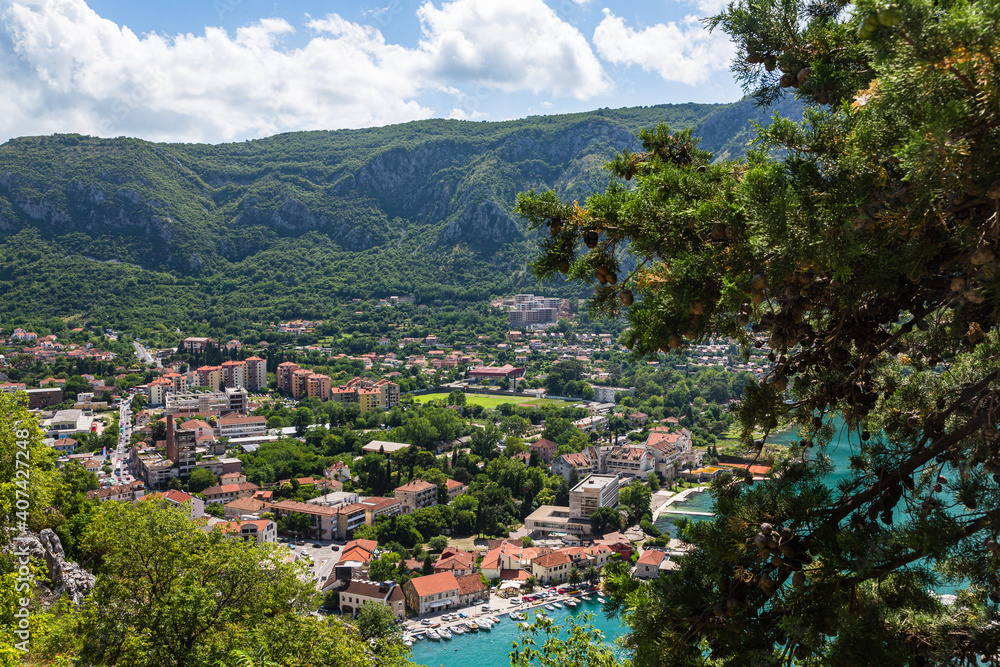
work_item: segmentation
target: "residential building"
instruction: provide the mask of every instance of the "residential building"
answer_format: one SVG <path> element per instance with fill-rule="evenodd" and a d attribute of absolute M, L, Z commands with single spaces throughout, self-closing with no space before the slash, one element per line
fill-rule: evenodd
<path fill-rule="evenodd" d="M 182 342 L 182 346 L 185 352 L 195 354 L 203 352 L 210 346 L 218 346 L 218 342 L 214 339 L 202 337 L 187 337 Z"/>
<path fill-rule="evenodd" d="M 245 499 L 252 498 L 253 496 L 260 487 L 254 483 L 242 482 L 242 483 L 219 485 L 206 488 L 202 493 L 206 503 L 226 503 L 240 498 Z"/>
<path fill-rule="evenodd" d="M 669 555 L 664 551 L 653 549 L 644 549 L 640 555 L 633 570 L 633 575 L 638 578 L 650 579 L 658 577 L 661 571 L 665 571 L 669 569 L 670 559 Z"/>
<path fill-rule="evenodd" d="M 401 501 L 397 498 L 375 497 L 369 497 L 360 501 L 360 504 L 366 507 L 365 514 L 365 523 L 368 525 L 374 525 L 377 519 L 383 516 L 391 516 L 403 513 L 403 506 Z"/>
<path fill-rule="evenodd" d="M 548 585 L 567 582 L 569 571 L 573 565 L 571 558 L 561 549 L 534 559 L 531 564 L 531 573 L 541 585 Z"/>
<path fill-rule="evenodd" d="M 434 564 L 434 573 L 447 572 L 451 572 L 457 576 L 470 574 L 475 571 L 475 556 L 470 552 L 465 551 L 452 547 L 447 547 L 442 552 L 438 559 Z"/>
<path fill-rule="evenodd" d="M 351 536 L 356 529 L 366 523 L 366 513 L 369 508 L 359 503 L 354 504 L 342 505 L 335 508 L 336 513 L 335 517 L 336 525 L 336 539 L 346 539 Z"/>
<path fill-rule="evenodd" d="M 606 472 L 611 473 L 616 473 L 623 476 L 645 477 L 648 473 L 653 471 L 655 464 L 655 458 L 651 451 L 644 446 L 629 446 L 613 446 L 606 456 Z"/>
<path fill-rule="evenodd" d="M 167 414 L 165 418 L 166 422 L 166 458 L 173 462 L 178 469 L 178 477 L 188 477 L 196 462 L 197 432 L 191 429 L 176 428 L 172 414 Z"/>
<path fill-rule="evenodd" d="M 394 492 L 395 498 L 401 501 L 403 508 L 403 512 L 408 514 L 419 508 L 430 507 L 438 504 L 438 486 L 422 480 L 414 480 L 406 484 L 396 488 Z"/>
<path fill-rule="evenodd" d="M 190 392 L 168 393 L 165 400 L 166 412 L 171 414 L 180 413 L 200 414 L 204 416 L 217 415 L 223 412 L 230 411 L 230 401 L 226 393 L 217 391 L 188 391 Z"/>
<path fill-rule="evenodd" d="M 222 363 L 223 381 L 225 387 L 234 388 L 242 388 L 247 386 L 247 364 L 243 361 L 227 361 Z"/>
<path fill-rule="evenodd" d="M 558 444 L 545 438 L 541 438 L 530 445 L 531 452 L 537 453 L 539 457 L 546 465 L 551 464 L 556 455 L 556 451 L 558 448 Z"/>
<path fill-rule="evenodd" d="M 225 385 L 223 368 L 220 366 L 203 366 L 196 369 L 198 386 L 206 388 L 211 391 L 220 393 Z"/>
<path fill-rule="evenodd" d="M 589 434 L 594 432 L 607 430 L 609 422 L 609 418 L 605 415 L 600 414 L 590 416 L 574 421 L 572 424 L 585 433 Z"/>
<path fill-rule="evenodd" d="M 227 534 L 240 539 L 260 544 L 277 542 L 277 526 L 275 522 L 267 519 L 254 519 L 219 523 L 212 526 Z"/>
<path fill-rule="evenodd" d="M 362 447 L 363 453 L 381 453 L 388 456 L 396 452 L 412 446 L 406 443 L 400 443 L 376 440 L 373 440 Z"/>
<path fill-rule="evenodd" d="M 490 599 L 489 589 L 483 583 L 478 573 L 472 573 L 455 577 L 459 587 L 459 606 L 464 607 L 470 606 L 481 603 L 489 603 Z"/>
<path fill-rule="evenodd" d="M 346 587 L 339 591 L 339 607 L 342 615 L 356 615 L 363 604 L 368 603 L 380 604 L 390 609 L 398 620 L 402 621 L 406 619 L 405 605 L 406 601 L 402 586 L 394 583 L 381 583 L 366 581 L 351 580 Z"/>
<path fill-rule="evenodd" d="M 145 494 L 145 487 L 142 481 L 136 481 L 129 484 L 122 484 L 88 491 L 86 495 L 87 499 L 95 499 L 101 502 L 107 501 L 122 502 L 131 502 L 142 498 Z"/>
<path fill-rule="evenodd" d="M 267 389 L 268 384 L 266 364 L 266 360 L 256 356 L 252 356 L 245 360 L 247 365 L 246 378 L 246 388 L 255 391 Z"/>
<path fill-rule="evenodd" d="M 251 497 L 239 497 L 224 504 L 224 518 L 228 520 L 240 519 L 246 516 L 259 516 L 264 510 L 265 506 L 265 502 L 259 499 Z"/>
<path fill-rule="evenodd" d="M 347 542 L 342 549 L 340 557 L 335 565 L 333 575 L 337 580 L 348 581 L 360 578 L 361 572 L 367 569 L 371 562 L 375 557 L 375 551 L 379 545 L 374 540 L 358 539 Z"/>
<path fill-rule="evenodd" d="M 627 389 L 619 387 L 612 387 L 591 385 L 595 392 L 594 401 L 601 403 L 616 403 L 616 395 L 623 393 L 630 396 L 634 395 L 634 387 Z"/>
<path fill-rule="evenodd" d="M 468 486 L 455 480 L 447 479 L 445 484 L 447 489 L 449 503 L 460 495 L 465 493 L 468 489 Z"/>
<path fill-rule="evenodd" d="M 283 500 L 266 504 L 264 510 L 272 512 L 277 516 L 303 515 L 308 518 L 310 525 L 307 535 L 312 538 L 328 540 L 334 539 L 334 534 L 336 527 L 336 521 L 337 509 L 318 505 L 290 500 Z"/>
<path fill-rule="evenodd" d="M 419 615 L 450 609 L 461 605 L 461 593 L 459 584 L 454 574 L 450 572 L 417 577 L 404 584 L 404 589 L 407 605 Z"/>
<path fill-rule="evenodd" d="M 153 500 L 162 501 L 179 508 L 185 509 L 191 519 L 198 519 L 205 516 L 204 506 L 204 502 L 195 496 L 175 490 L 169 490 L 165 492 L 157 492 L 146 494 L 140 500 Z"/>
<path fill-rule="evenodd" d="M 61 388 L 57 387 L 53 388 L 48 388 L 30 389 L 24 390 L 29 399 L 28 409 L 33 410 L 40 409 L 62 403 L 63 399 L 63 393 Z"/>

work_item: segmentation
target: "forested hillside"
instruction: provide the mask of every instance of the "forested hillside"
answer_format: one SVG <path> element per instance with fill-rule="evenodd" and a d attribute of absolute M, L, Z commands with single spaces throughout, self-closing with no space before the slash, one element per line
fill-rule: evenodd
<path fill-rule="evenodd" d="M 512 210 L 518 191 L 553 188 L 563 197 L 583 199 L 609 181 L 602 166 L 618 149 L 638 147 L 634 133 L 664 120 L 673 128 L 704 128 L 704 147 L 730 157 L 742 150 L 750 121 L 761 119 L 748 101 L 731 105 L 675 105 L 609 110 L 495 123 L 433 120 L 360 130 L 300 132 L 226 145 L 156 144 L 132 138 L 102 139 L 72 135 L 17 138 L 0 146 L 0 315 L 6 321 L 32 316 L 89 315 L 113 327 L 168 319 L 176 322 L 207 321 L 217 316 L 253 323 L 274 318 L 318 316 L 344 298 L 416 293 L 422 299 L 477 300 L 535 285 L 524 266 L 531 245 Z M 569 294 L 569 288 L 556 285 L 549 292 Z"/>

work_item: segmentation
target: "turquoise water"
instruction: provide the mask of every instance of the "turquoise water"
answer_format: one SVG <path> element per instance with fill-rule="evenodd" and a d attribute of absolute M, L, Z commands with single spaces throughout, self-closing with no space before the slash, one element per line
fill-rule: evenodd
<path fill-rule="evenodd" d="M 414 642 L 411 660 L 418 664 L 433 667 L 510 667 L 511 642 L 518 638 L 517 622 L 504 615 L 502 620 L 489 631 L 456 636 L 451 640 L 437 642 L 425 640 Z M 605 633 L 607 644 L 626 632 L 626 627 L 616 618 L 608 620 L 601 610 L 601 605 L 594 596 L 591 603 L 580 601 L 580 605 L 574 609 L 565 608 L 545 613 L 558 623 L 570 615 L 580 616 L 590 612 L 593 626 Z M 529 620 L 535 615 L 531 613 Z"/>

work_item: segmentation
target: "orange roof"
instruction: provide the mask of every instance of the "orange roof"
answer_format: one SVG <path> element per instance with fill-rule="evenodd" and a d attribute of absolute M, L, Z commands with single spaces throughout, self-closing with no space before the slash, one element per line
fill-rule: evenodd
<path fill-rule="evenodd" d="M 650 565 L 654 565 L 658 566 L 666 556 L 666 552 L 650 549 L 648 549 L 643 551 L 636 564 Z"/>
<path fill-rule="evenodd" d="M 771 469 L 769 466 L 761 465 L 751 465 L 749 468 L 751 474 L 758 476 L 764 476 L 768 474 Z M 746 464 L 732 463 L 719 463 L 718 466 L 744 470 L 748 469 L 747 468 Z"/>
<path fill-rule="evenodd" d="M 549 568 L 558 565 L 569 563 L 571 560 L 567 554 L 562 552 L 557 551 L 534 559 L 532 562 L 542 567 Z"/>
<path fill-rule="evenodd" d="M 419 577 L 410 580 L 409 584 L 412 585 L 418 597 L 426 597 L 452 591 L 457 591 L 461 588 L 454 574 L 450 572 L 443 572 L 441 573 Z"/>

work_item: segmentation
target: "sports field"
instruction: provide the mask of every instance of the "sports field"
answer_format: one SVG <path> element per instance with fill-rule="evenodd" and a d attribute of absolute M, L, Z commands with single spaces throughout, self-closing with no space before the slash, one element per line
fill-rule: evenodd
<path fill-rule="evenodd" d="M 466 394 L 466 404 L 480 405 L 486 408 L 494 409 L 500 405 L 506 403 L 539 407 L 545 405 L 554 405 L 564 407 L 572 406 L 573 402 L 554 399 L 541 399 L 526 397 L 518 397 L 475 394 Z M 414 395 L 415 402 L 425 403 L 434 400 L 443 400 L 448 398 L 448 393 L 430 393 L 432 394 Z"/>

